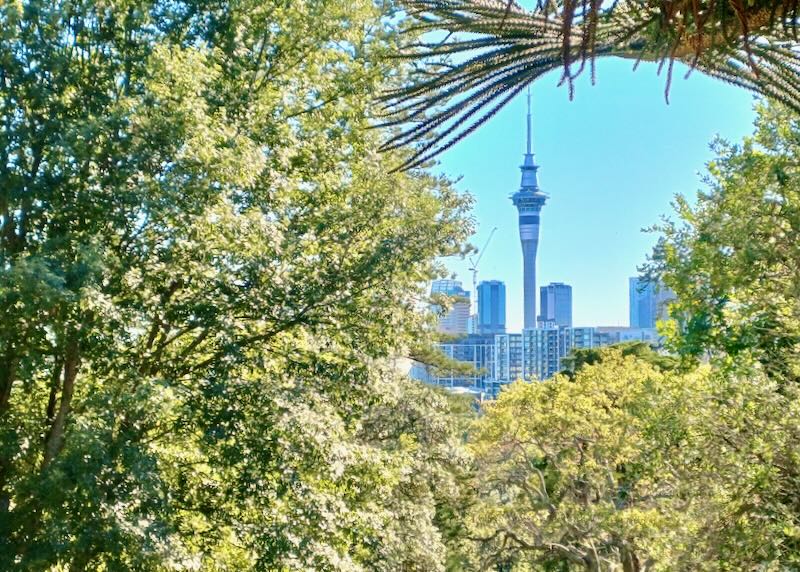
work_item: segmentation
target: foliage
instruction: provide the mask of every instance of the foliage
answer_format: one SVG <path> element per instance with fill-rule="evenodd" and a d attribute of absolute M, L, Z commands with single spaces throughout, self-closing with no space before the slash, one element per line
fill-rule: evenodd
<path fill-rule="evenodd" d="M 631 570 L 668 560 L 680 543 L 681 530 L 690 525 L 692 502 L 679 491 L 683 475 L 669 471 L 670 464 L 680 471 L 679 458 L 693 439 L 689 428 L 694 402 L 692 389 L 702 382 L 702 376 L 687 378 L 661 372 L 632 356 L 624 357 L 621 349 L 604 349 L 599 364 L 580 367 L 573 379 L 559 375 L 543 383 L 517 384 L 502 392 L 480 423 L 474 447 L 482 476 L 481 491 L 487 502 L 474 516 L 476 535 L 481 539 L 483 563 L 513 561 L 522 570 L 526 562 L 537 570 L 559 565 L 566 569 L 609 570 L 616 567 Z"/>
<path fill-rule="evenodd" d="M 418 28 L 431 34 L 402 52 L 403 57 L 417 61 L 423 70 L 411 82 L 388 93 L 384 99 L 390 111 L 389 123 L 402 125 L 405 129 L 386 144 L 386 149 L 418 141 L 416 152 L 403 167 L 421 165 L 470 134 L 531 83 L 553 70 L 562 69 L 561 83 L 568 84 L 572 96 L 573 80 L 588 67 L 594 79 L 595 58 L 610 57 L 659 62 L 659 71 L 667 66 L 665 95 L 668 99 L 674 61 L 684 62 L 692 69 L 781 102 L 800 111 L 799 58 L 797 50 L 797 4 L 791 0 L 639 0 L 579 2 L 555 0 L 540 0 L 530 12 L 513 0 L 404 0 L 410 11 L 418 17 Z"/>
<path fill-rule="evenodd" d="M 717 140 L 714 145 L 718 157 L 709 164 L 708 189 L 699 194 L 695 207 L 681 196 L 675 202 L 680 221 L 666 221 L 658 228 L 664 234 L 649 266 L 649 273 L 660 275 L 666 284 L 676 292 L 679 301 L 670 310 L 680 329 L 672 336 L 675 349 L 684 355 L 697 356 L 707 353 L 725 360 L 747 361 L 756 360 L 769 375 L 785 381 L 796 381 L 800 375 L 800 189 L 797 166 L 800 155 L 800 127 L 794 114 L 779 107 L 760 107 L 756 133 L 738 146 Z"/>
<path fill-rule="evenodd" d="M 786 570 L 800 567 L 798 338 L 797 123 L 781 107 L 761 108 L 757 135 L 740 147 L 718 142 L 707 193 L 692 207 L 678 199 L 683 225 L 668 223 L 649 269 L 678 294 L 671 343 L 682 356 L 712 355 L 703 368 L 657 354 L 641 343 L 575 353 L 567 363 L 569 372 L 542 383 L 515 383 L 478 414 L 472 399 L 425 388 L 400 376 L 393 364 L 398 357 L 426 357 L 441 368 L 453 365 L 430 351 L 431 319 L 420 314 L 425 282 L 442 273 L 436 258 L 461 253 L 470 229 L 469 200 L 426 171 L 390 172 L 416 161 L 412 153 L 392 146 L 369 109 L 377 91 L 402 87 L 408 67 L 386 55 L 407 51 L 420 37 L 392 5 L 363 0 L 180 2 L 158 0 L 59 2 L 28 0 L 0 6 L 0 308 L 0 570 L 376 570 L 441 571 L 480 570 Z M 530 69 L 522 65 L 508 81 L 530 81 Z M 520 25 L 512 5 L 508 30 Z"/>
<path fill-rule="evenodd" d="M 648 342 L 633 341 L 616 344 L 612 347 L 620 350 L 622 356 L 633 356 L 663 371 L 668 371 L 678 367 L 678 361 L 675 357 L 655 351 Z M 561 373 L 571 378 L 585 366 L 599 363 L 609 354 L 605 348 L 575 348 L 562 361 L 563 370 Z"/>
<path fill-rule="evenodd" d="M 479 423 L 473 447 L 476 457 L 480 499 L 468 516 L 473 536 L 479 544 L 475 569 L 496 565 L 508 570 L 693 570 L 792 569 L 797 568 L 799 507 L 794 491 L 800 482 L 800 467 L 796 441 L 800 429 L 797 391 L 788 396 L 777 392 L 775 384 L 759 374 L 732 376 L 704 368 L 692 372 L 662 371 L 634 355 L 625 356 L 620 348 L 602 349 L 599 362 L 582 366 L 571 379 L 561 374 L 544 383 L 514 384 L 489 406 Z"/>
<path fill-rule="evenodd" d="M 698 473 L 689 482 L 689 492 L 705 497 L 699 525 L 679 563 L 684 569 L 729 571 L 746 569 L 793 570 L 800 567 L 800 534 L 800 507 L 796 493 L 800 480 L 800 457 L 797 446 L 800 429 L 800 394 L 795 387 L 782 392 L 777 383 L 760 372 L 741 370 L 737 373 L 719 372 L 712 377 L 712 385 L 696 414 L 696 431 L 703 439 L 702 448 L 695 454 L 701 461 Z"/>
<path fill-rule="evenodd" d="M 454 533 L 443 514 L 458 503 L 453 484 L 467 463 L 456 448 L 458 435 L 442 421 L 448 407 L 440 397 L 396 378 L 386 364 L 428 335 L 417 309 L 421 284 L 440 273 L 435 258 L 458 253 L 471 228 L 465 214 L 469 204 L 442 179 L 423 173 L 387 174 L 406 154 L 377 155 L 383 138 L 368 110 L 374 93 L 403 78 L 405 68 L 383 57 L 400 46 L 402 21 L 391 5 L 362 0 L 179 2 L 155 0 L 59 2 L 28 0 L 0 4 L 0 303 L 5 318 L 0 326 L 0 568 L 9 569 L 398 570 L 442 569 Z"/>

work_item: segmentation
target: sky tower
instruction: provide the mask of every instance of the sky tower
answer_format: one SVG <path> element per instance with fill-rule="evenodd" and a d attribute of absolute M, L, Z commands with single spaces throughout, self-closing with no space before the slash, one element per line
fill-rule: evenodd
<path fill-rule="evenodd" d="M 527 96 L 528 111 L 527 118 L 527 145 L 524 161 L 520 168 L 522 173 L 520 189 L 510 197 L 518 210 L 519 218 L 519 230 L 523 256 L 524 316 L 524 329 L 536 328 L 536 258 L 538 246 L 540 215 L 541 209 L 548 197 L 539 189 L 537 177 L 538 166 L 534 162 L 532 150 L 531 113 L 531 97 L 529 88 Z"/>

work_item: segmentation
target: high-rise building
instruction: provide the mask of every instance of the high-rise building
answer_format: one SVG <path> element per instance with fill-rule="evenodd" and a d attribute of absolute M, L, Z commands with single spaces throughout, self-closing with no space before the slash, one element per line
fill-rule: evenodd
<path fill-rule="evenodd" d="M 505 333 L 506 323 L 506 291 L 505 284 L 501 281 L 493 280 L 491 281 L 482 281 L 477 287 L 478 303 L 477 326 L 477 333 L 482 334 L 496 334 Z"/>
<path fill-rule="evenodd" d="M 543 324 L 553 324 L 564 327 L 572 327 L 572 290 L 571 286 L 561 283 L 552 283 L 540 288 L 540 313 L 538 321 Z"/>
<path fill-rule="evenodd" d="M 547 199 L 547 195 L 540 191 L 538 184 L 537 173 L 538 167 L 535 163 L 532 151 L 532 143 L 530 101 L 530 92 L 528 98 L 527 133 L 527 145 L 523 163 L 520 168 L 522 173 L 520 189 L 510 197 L 518 211 L 519 231 L 523 257 L 524 328 L 535 328 L 537 319 L 536 306 L 536 259 L 539 235 L 540 212 Z"/>
<path fill-rule="evenodd" d="M 496 367 L 493 373 L 496 379 L 506 382 L 514 381 L 523 377 L 523 369 L 524 359 L 522 334 L 518 333 L 495 335 L 496 361 Z"/>
<path fill-rule="evenodd" d="M 594 328 L 580 327 L 560 327 L 551 323 L 538 328 L 523 330 L 524 378 L 528 380 L 536 379 L 541 380 L 550 378 L 562 369 L 562 361 L 573 349 L 594 347 L 601 345 L 596 338 Z"/>
<path fill-rule="evenodd" d="M 629 324 L 631 328 L 654 328 L 657 321 L 668 318 L 668 306 L 670 301 L 675 299 L 674 293 L 662 284 L 636 277 L 630 277 L 629 282 Z"/>
<path fill-rule="evenodd" d="M 495 356 L 495 341 L 493 335 L 483 335 L 471 334 L 459 339 L 438 344 L 438 348 L 446 357 L 471 366 L 471 370 L 449 370 L 445 367 L 438 367 L 421 380 L 444 387 L 465 387 L 479 389 L 483 389 L 483 382 L 493 376 Z"/>
<path fill-rule="evenodd" d="M 438 326 L 438 330 L 443 333 L 454 334 L 467 334 L 470 315 L 470 293 L 464 290 L 460 281 L 452 280 L 437 280 L 432 282 L 431 294 L 439 294 L 451 297 L 451 306 L 450 310 L 439 318 Z M 439 313 L 439 307 L 432 307 L 433 311 Z"/>
<path fill-rule="evenodd" d="M 629 278 L 629 327 L 634 328 L 646 327 L 649 328 L 654 326 L 653 318 L 654 314 L 653 303 L 654 305 L 653 286 L 651 283 L 646 283 L 636 276 Z"/>
<path fill-rule="evenodd" d="M 660 284 L 655 293 L 656 319 L 659 320 L 665 320 L 669 319 L 669 306 L 671 302 L 676 300 L 677 297 L 674 291 L 662 284 Z"/>

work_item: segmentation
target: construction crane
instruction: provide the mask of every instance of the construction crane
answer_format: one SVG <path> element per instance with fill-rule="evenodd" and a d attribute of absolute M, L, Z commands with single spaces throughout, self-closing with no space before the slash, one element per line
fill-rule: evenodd
<path fill-rule="evenodd" d="M 493 236 L 497 229 L 495 226 L 491 231 L 482 249 L 477 252 L 477 259 L 473 256 L 469 256 L 470 270 L 472 273 L 473 285 L 471 309 L 471 313 L 473 317 L 477 316 L 477 280 L 478 266 Z M 476 329 L 476 324 L 473 324 L 473 329 Z"/>

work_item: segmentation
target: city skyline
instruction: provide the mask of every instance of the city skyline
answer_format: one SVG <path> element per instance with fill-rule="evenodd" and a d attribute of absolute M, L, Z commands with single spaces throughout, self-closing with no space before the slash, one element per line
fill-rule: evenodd
<path fill-rule="evenodd" d="M 454 334 L 479 334 L 518 333 L 524 330 L 546 328 L 552 326 L 574 328 L 572 317 L 572 287 L 568 284 L 554 282 L 539 287 L 540 311 L 534 328 L 506 329 L 508 319 L 505 282 L 498 280 L 480 280 L 475 292 L 464 289 L 461 281 L 453 279 L 436 279 L 430 283 L 430 295 L 442 294 L 452 297 L 450 311 L 438 317 L 440 332 Z M 590 327 L 622 331 L 655 328 L 657 321 L 668 317 L 666 304 L 674 298 L 674 293 L 662 286 L 650 283 L 638 276 L 630 276 L 628 280 L 628 323 L 624 325 L 592 324 L 582 324 L 582 328 Z M 477 298 L 477 314 L 470 315 L 471 302 Z M 437 305 L 431 305 L 431 311 L 439 312 Z M 470 319 L 475 320 L 474 325 L 469 325 Z"/>
<path fill-rule="evenodd" d="M 659 221 L 660 216 L 671 213 L 670 202 L 677 192 L 693 200 L 696 190 L 703 187 L 698 174 L 713 155 L 708 146 L 717 133 L 734 142 L 752 131 L 752 100 L 749 95 L 710 78 L 698 76 L 674 83 L 670 105 L 666 105 L 662 95 L 664 78 L 656 75 L 654 65 L 643 64 L 623 91 L 615 82 L 631 71 L 623 62 L 598 61 L 603 81 L 594 87 L 585 77 L 576 83 L 576 99 L 570 102 L 564 89 L 557 87 L 557 74 L 538 82 L 533 92 L 532 121 L 540 184 L 550 197 L 544 210 L 538 248 L 537 283 L 563 282 L 573 286 L 573 321 L 576 326 L 628 326 L 628 281 L 645 261 L 657 236 L 640 232 Z M 508 331 L 522 331 L 523 323 L 522 255 L 517 225 L 510 225 L 518 213 L 507 197 L 519 187 L 519 156 L 525 152 L 526 97 L 518 97 L 471 137 L 446 152 L 441 159 L 441 172 L 453 178 L 461 178 L 456 187 L 475 196 L 474 217 L 478 225 L 472 244 L 483 245 L 493 227 L 499 227 L 482 263 L 479 280 L 503 280 L 507 289 Z M 446 266 L 465 283 L 471 283 L 467 260 L 447 259 Z M 620 120 L 632 125 L 624 133 L 613 128 Z M 675 78 L 687 70 L 676 65 Z M 576 156 L 576 145 L 583 150 Z"/>

